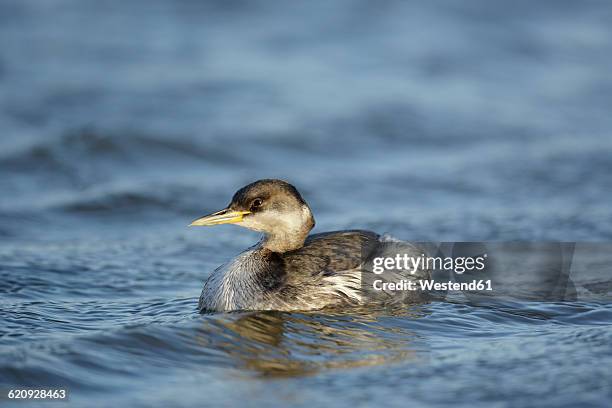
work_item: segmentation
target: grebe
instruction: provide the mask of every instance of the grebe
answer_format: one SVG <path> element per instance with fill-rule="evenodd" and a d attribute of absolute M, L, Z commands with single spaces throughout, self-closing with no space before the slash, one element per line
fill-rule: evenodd
<path fill-rule="evenodd" d="M 372 277 L 372 272 L 363 269 L 368 259 L 382 251 L 386 241 L 374 232 L 362 230 L 350 230 L 321 233 L 308 236 L 315 223 L 311 210 L 295 187 L 285 181 L 273 179 L 266 179 L 251 183 L 236 192 L 227 208 L 195 220 L 190 226 L 209 226 L 223 224 L 233 224 L 264 233 L 262 240 L 213 272 L 205 282 L 198 305 L 200 311 L 274 310 L 281 311 L 302 311 L 315 310 L 334 306 L 361 305 L 372 299 L 364 281 L 365 275 Z M 410 275 L 410 279 L 429 279 L 429 270 Z M 420 293 L 407 294 L 409 300 L 423 300 Z M 409 247 L 417 257 L 421 250 L 414 247 Z M 384 294 L 388 300 L 390 294 Z"/>

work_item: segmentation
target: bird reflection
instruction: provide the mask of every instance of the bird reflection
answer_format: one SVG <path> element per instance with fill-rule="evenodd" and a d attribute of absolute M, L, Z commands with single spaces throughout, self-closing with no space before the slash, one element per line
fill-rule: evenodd
<path fill-rule="evenodd" d="M 340 313 L 318 314 L 302 314 L 279 312 L 256 312 L 240 314 L 208 315 L 198 333 L 198 343 L 209 349 L 222 350 L 228 358 L 231 366 L 249 369 L 258 375 L 273 377 L 290 377 L 310 375 L 326 369 L 342 369 L 402 362 L 416 358 L 415 350 L 418 339 L 413 332 L 395 327 L 392 331 L 381 325 L 377 318 L 383 316 L 382 311 L 363 311 L 349 316 Z M 384 318 L 403 317 L 420 317 L 426 314 L 420 307 L 416 306 L 409 310 L 385 311 Z"/>

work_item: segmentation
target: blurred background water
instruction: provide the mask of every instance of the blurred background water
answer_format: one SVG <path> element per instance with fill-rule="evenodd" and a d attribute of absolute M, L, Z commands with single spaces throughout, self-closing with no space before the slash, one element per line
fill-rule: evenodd
<path fill-rule="evenodd" d="M 522 240 L 609 241 L 612 237 L 612 4 L 606 1 L 426 2 L 309 1 L 187 1 L 1 0 L 0 17 L 0 386 L 67 386 L 73 405 L 106 406 L 279 405 L 388 406 L 609 406 L 612 397 L 610 280 L 593 281 L 576 302 L 526 302 L 488 308 L 461 301 L 435 302 L 395 311 L 362 310 L 344 314 L 265 313 L 198 315 L 195 307 L 204 278 L 217 266 L 257 240 L 257 235 L 237 228 L 187 229 L 194 217 L 223 207 L 237 188 L 260 177 L 286 178 L 297 186 L 314 211 L 319 231 L 363 227 L 409 240 Z"/>

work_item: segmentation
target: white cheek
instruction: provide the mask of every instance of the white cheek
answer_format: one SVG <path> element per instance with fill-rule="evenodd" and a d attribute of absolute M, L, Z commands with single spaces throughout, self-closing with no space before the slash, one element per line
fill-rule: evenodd
<path fill-rule="evenodd" d="M 252 215 L 244 217 L 242 221 L 236 224 L 249 229 L 262 232 L 266 230 L 266 225 L 268 225 L 262 217 L 258 214 L 256 215 Z"/>
<path fill-rule="evenodd" d="M 291 232 L 301 230 L 311 214 L 307 207 L 303 207 L 302 211 L 287 212 L 267 211 L 250 215 L 243 218 L 243 219 L 238 225 L 257 231 L 264 232 L 270 232 L 274 231 Z"/>
<path fill-rule="evenodd" d="M 295 211 L 288 213 L 280 213 L 276 212 L 272 214 L 276 223 L 274 227 L 281 228 L 285 231 L 289 232 L 298 231 L 303 227 L 305 221 L 304 220 L 302 212 Z"/>

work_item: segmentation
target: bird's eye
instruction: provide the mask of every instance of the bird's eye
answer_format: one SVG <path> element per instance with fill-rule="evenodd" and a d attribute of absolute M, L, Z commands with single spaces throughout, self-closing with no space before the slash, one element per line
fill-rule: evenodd
<path fill-rule="evenodd" d="M 251 210 L 253 210 L 257 209 L 262 206 L 263 201 L 261 198 L 257 198 L 255 199 L 254 199 L 251 205 Z"/>

